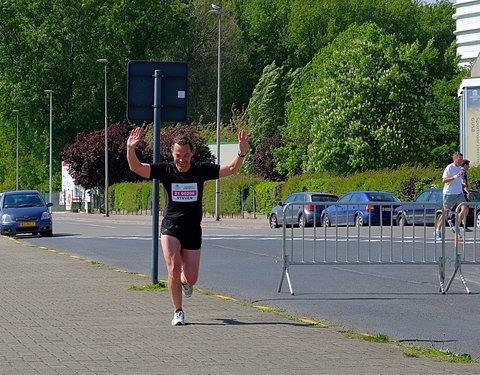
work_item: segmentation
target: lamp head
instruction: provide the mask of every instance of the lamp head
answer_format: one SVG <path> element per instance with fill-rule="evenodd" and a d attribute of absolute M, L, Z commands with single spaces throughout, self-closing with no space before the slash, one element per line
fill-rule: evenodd
<path fill-rule="evenodd" d="M 104 63 L 108 63 L 108 59 L 97 59 L 97 62 Z"/>

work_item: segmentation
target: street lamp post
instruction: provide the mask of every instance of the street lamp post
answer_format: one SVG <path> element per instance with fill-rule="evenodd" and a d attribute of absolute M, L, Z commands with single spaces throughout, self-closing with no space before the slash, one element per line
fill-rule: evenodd
<path fill-rule="evenodd" d="M 221 110 L 221 15 L 223 12 L 220 6 L 212 4 L 213 9 L 208 11 L 208 13 L 218 15 L 218 40 L 217 63 L 217 121 L 216 126 L 217 160 L 217 164 L 220 164 L 220 132 Z M 217 221 L 220 220 L 220 181 L 218 178 L 216 181 L 216 188 L 215 211 L 215 218 Z"/>
<path fill-rule="evenodd" d="M 43 91 L 49 95 L 49 202 L 52 202 L 52 132 L 53 124 L 52 119 L 53 121 L 52 114 L 52 106 L 53 90 L 45 90 Z"/>
<path fill-rule="evenodd" d="M 104 132 L 105 154 L 105 212 L 105 216 L 107 217 L 109 216 L 108 199 L 108 187 L 109 183 L 108 174 L 108 118 L 107 120 L 108 112 L 107 87 L 107 67 L 108 59 L 97 59 L 97 62 L 104 63 Z"/>
<path fill-rule="evenodd" d="M 19 110 L 15 109 L 11 111 L 15 113 L 16 113 L 17 126 L 16 127 L 16 190 L 19 190 L 19 142 Z"/>

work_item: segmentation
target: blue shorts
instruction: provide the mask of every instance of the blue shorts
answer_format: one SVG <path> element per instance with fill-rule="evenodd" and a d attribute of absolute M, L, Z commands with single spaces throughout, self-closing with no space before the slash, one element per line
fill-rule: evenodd
<path fill-rule="evenodd" d="M 444 194 L 443 197 L 443 206 L 448 209 L 452 208 L 458 204 L 466 201 L 465 197 L 463 193 L 459 193 L 461 194 Z"/>

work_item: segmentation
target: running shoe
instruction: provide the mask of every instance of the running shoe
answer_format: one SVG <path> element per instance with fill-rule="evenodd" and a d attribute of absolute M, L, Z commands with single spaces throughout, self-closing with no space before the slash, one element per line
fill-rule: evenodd
<path fill-rule="evenodd" d="M 182 283 L 182 291 L 183 295 L 187 298 L 191 297 L 193 292 L 193 287 L 191 285 L 185 284 Z"/>
<path fill-rule="evenodd" d="M 184 317 L 184 313 L 183 310 L 179 310 L 174 313 L 174 316 L 171 323 L 173 325 L 171 326 L 185 325 Z"/>
<path fill-rule="evenodd" d="M 435 240 L 440 241 L 441 241 L 442 237 L 442 233 L 441 230 L 437 230 L 439 229 L 435 230 L 434 234 L 435 236 Z"/>
<path fill-rule="evenodd" d="M 453 233 L 459 236 L 458 237 L 460 240 L 462 237 L 462 236 L 459 229 L 457 234 L 457 230 L 454 225 L 450 227 Z"/>
<path fill-rule="evenodd" d="M 465 232 L 472 232 L 472 229 L 471 229 L 467 227 L 467 228 L 464 229 Z"/>
<path fill-rule="evenodd" d="M 450 219 L 448 219 L 447 222 L 449 226 L 452 230 L 455 234 L 454 229 L 455 227 L 453 221 Z"/>

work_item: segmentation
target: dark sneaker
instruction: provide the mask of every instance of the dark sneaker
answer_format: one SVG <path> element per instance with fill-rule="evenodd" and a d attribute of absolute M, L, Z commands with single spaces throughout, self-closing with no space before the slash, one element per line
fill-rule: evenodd
<path fill-rule="evenodd" d="M 181 310 L 179 310 L 174 313 L 174 316 L 171 323 L 173 325 L 171 326 L 185 325 L 184 316 L 184 312 Z"/>
<path fill-rule="evenodd" d="M 191 285 L 185 284 L 182 283 L 182 291 L 183 295 L 187 298 L 191 297 L 191 296 L 193 292 L 193 287 Z"/>

